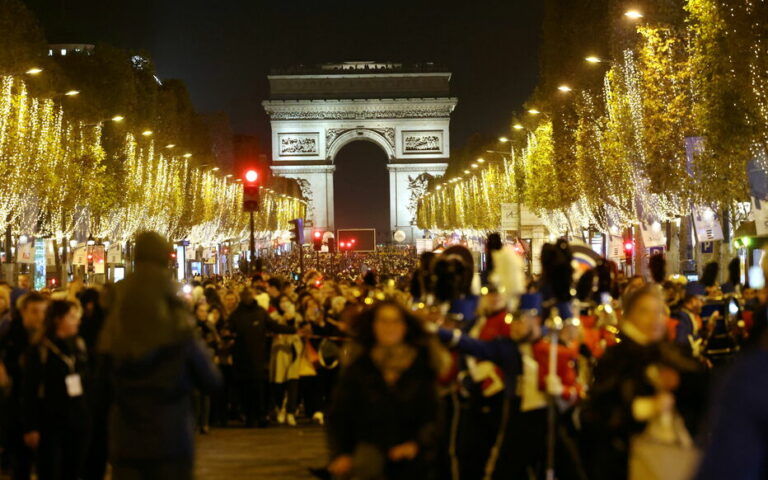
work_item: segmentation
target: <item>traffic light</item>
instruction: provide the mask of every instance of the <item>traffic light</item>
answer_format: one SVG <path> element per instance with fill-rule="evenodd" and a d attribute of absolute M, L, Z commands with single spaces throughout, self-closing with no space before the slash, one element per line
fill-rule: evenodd
<path fill-rule="evenodd" d="M 632 262 L 633 255 L 634 249 L 634 244 L 635 243 L 630 240 L 626 240 L 624 244 L 624 250 L 626 262 L 627 264 L 631 264 Z"/>
<path fill-rule="evenodd" d="M 95 273 L 94 261 L 94 257 L 93 253 L 89 252 L 88 254 L 87 252 L 87 274 L 91 274 Z"/>
<path fill-rule="evenodd" d="M 323 233 L 319 231 L 315 231 L 313 234 L 313 248 L 314 250 L 319 252 L 322 248 L 323 238 Z"/>
<path fill-rule="evenodd" d="M 243 210 L 249 212 L 254 212 L 259 210 L 260 195 L 259 194 L 259 173 L 254 169 L 247 169 L 244 175 L 243 184 Z"/>
<path fill-rule="evenodd" d="M 336 253 L 336 239 L 333 237 L 329 237 L 327 241 L 328 249 L 329 253 Z"/>
<path fill-rule="evenodd" d="M 291 234 L 292 236 L 291 241 L 299 245 L 304 245 L 304 219 L 299 218 L 288 221 L 294 226 L 291 229 Z"/>

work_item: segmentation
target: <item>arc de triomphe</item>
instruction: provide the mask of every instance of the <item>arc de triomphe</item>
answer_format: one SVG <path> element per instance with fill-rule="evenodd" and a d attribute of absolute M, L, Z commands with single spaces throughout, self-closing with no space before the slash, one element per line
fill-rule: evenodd
<path fill-rule="evenodd" d="M 418 178 L 425 173 L 433 176 L 442 175 L 445 171 L 450 151 L 449 132 L 450 115 L 458 101 L 450 96 L 449 85 L 451 74 L 428 65 L 409 68 L 399 64 L 382 64 L 370 62 L 349 62 L 340 64 L 327 64 L 312 69 L 298 68 L 292 71 L 269 75 L 271 97 L 262 103 L 271 121 L 273 171 L 275 175 L 299 179 L 310 202 L 308 216 L 314 227 L 324 230 L 334 230 L 334 188 L 344 188 L 334 184 L 334 160 L 338 152 L 348 143 L 359 140 L 372 142 L 381 147 L 388 157 L 390 196 L 390 226 L 405 232 L 410 242 L 422 234 L 413 224 L 414 214 L 412 200 L 413 190 L 419 188 Z"/>

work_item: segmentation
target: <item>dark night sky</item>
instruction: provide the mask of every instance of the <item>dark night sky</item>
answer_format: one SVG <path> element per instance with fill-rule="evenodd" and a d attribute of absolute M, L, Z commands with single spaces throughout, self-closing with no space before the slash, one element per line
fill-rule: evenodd
<path fill-rule="evenodd" d="M 451 122 L 451 148 L 461 147 L 473 133 L 492 135 L 507 133 L 511 116 L 532 92 L 536 83 L 543 0 L 448 1 L 416 0 L 271 0 L 28 0 L 43 17 L 50 42 L 94 43 L 105 42 L 121 47 L 148 50 L 161 78 L 179 78 L 187 84 L 196 107 L 202 112 L 222 111 L 229 114 L 235 133 L 255 134 L 264 153 L 270 152 L 268 119 L 260 104 L 269 94 L 266 76 L 271 67 L 344 61 L 436 62 L 452 71 L 452 94 L 460 99 Z M 380 236 L 388 229 L 388 175 L 384 167 L 386 158 L 369 145 L 349 145 L 338 156 L 335 195 L 337 227 L 377 227 Z"/>
<path fill-rule="evenodd" d="M 197 108 L 203 112 L 224 111 L 230 115 L 235 132 L 255 134 L 263 141 L 268 141 L 269 125 L 260 103 L 268 94 L 266 76 L 270 67 L 300 63 L 311 64 L 329 61 L 363 60 L 416 62 L 431 61 L 446 65 L 454 74 L 452 81 L 453 94 L 459 98 L 459 104 L 452 118 L 452 143 L 454 148 L 462 145 L 472 133 L 501 134 L 507 127 L 511 112 L 518 109 L 534 87 L 538 68 L 537 55 L 543 6 L 543 0 L 450 1 L 296 0 L 140 0 L 136 1 L 94 0 L 29 0 L 42 15 L 51 41 L 108 42 L 122 47 L 146 49 L 153 58 L 161 78 L 180 78 L 186 82 Z M 65 24 L 65 32 L 58 31 Z"/>

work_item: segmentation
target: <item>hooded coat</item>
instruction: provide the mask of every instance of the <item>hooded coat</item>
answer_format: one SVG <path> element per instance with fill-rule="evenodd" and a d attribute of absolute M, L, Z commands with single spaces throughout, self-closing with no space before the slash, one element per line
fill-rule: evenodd
<path fill-rule="evenodd" d="M 138 236 L 136 243 L 136 270 L 119 284 L 114 305 L 100 339 L 100 349 L 109 357 L 112 371 L 114 403 L 110 415 L 110 453 L 113 461 L 153 460 L 191 462 L 194 455 L 194 429 L 191 396 L 193 389 L 210 391 L 221 386 L 222 378 L 205 347 L 194 335 L 192 317 L 176 294 L 176 289 L 167 268 L 167 254 L 171 248 L 157 233 L 143 233 Z"/>

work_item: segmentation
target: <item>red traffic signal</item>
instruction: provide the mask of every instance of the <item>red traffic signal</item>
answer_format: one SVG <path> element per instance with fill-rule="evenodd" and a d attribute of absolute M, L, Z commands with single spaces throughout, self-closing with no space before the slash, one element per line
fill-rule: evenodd
<path fill-rule="evenodd" d="M 253 169 L 250 169 L 245 172 L 244 178 L 245 176 L 245 181 L 251 183 L 255 183 L 258 179 L 259 176 L 257 171 Z"/>
<path fill-rule="evenodd" d="M 323 238 L 323 233 L 320 231 L 315 231 L 313 234 L 313 248 L 314 250 L 319 252 L 322 248 Z"/>
<path fill-rule="evenodd" d="M 634 249 L 634 242 L 630 240 L 626 241 L 625 240 L 624 247 L 625 259 L 628 264 L 632 262 L 632 260 Z"/>
<path fill-rule="evenodd" d="M 257 170 L 251 168 L 246 170 L 244 174 L 243 195 L 243 210 L 249 212 L 258 211 L 259 209 L 260 196 L 259 191 L 259 174 Z"/>

